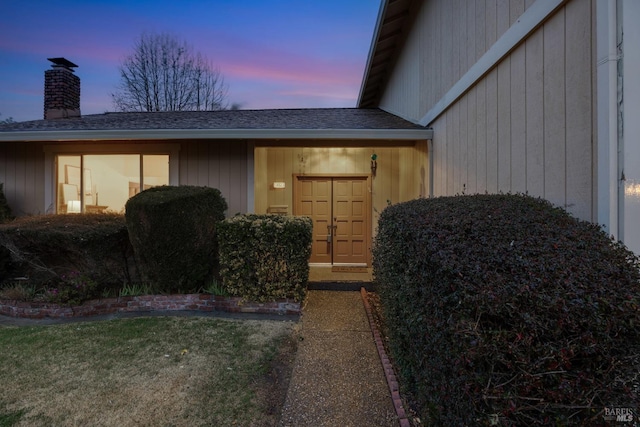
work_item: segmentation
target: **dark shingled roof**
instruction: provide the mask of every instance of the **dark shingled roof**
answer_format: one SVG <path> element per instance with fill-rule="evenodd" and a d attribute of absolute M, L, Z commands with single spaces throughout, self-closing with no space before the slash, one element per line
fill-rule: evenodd
<path fill-rule="evenodd" d="M 0 125 L 0 132 L 45 131 L 137 130 L 202 129 L 207 130 L 238 129 L 270 129 L 315 130 L 331 129 L 344 130 L 414 130 L 425 129 L 423 127 L 376 108 L 372 109 L 344 108 L 322 108 L 316 109 L 231 110 L 196 112 L 143 112 L 109 113 L 70 118 L 20 122 Z"/>

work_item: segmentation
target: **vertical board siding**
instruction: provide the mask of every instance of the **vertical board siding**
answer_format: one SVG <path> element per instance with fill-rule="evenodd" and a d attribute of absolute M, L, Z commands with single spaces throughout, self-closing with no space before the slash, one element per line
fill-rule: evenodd
<path fill-rule="evenodd" d="M 447 194 L 446 187 L 446 178 L 447 160 L 446 151 L 448 146 L 447 141 L 447 126 L 446 113 L 433 125 L 433 130 L 439 137 L 439 141 L 445 141 L 444 143 L 432 144 L 433 166 L 434 169 L 432 173 L 434 181 L 434 196 L 442 196 Z"/>
<path fill-rule="evenodd" d="M 487 192 L 487 129 L 486 84 L 486 80 L 482 80 L 474 87 L 477 89 L 476 96 L 477 113 L 476 126 L 476 162 L 477 186 L 475 191 L 478 193 L 483 193 Z"/>
<path fill-rule="evenodd" d="M 565 206 L 566 198 L 566 158 L 565 117 L 565 63 L 564 34 L 564 10 L 559 10 L 544 26 L 543 80 L 544 110 L 544 139 L 545 161 L 544 165 L 545 181 L 545 197 L 553 203 L 559 206 Z"/>
<path fill-rule="evenodd" d="M 486 82 L 486 141 L 487 147 L 486 151 L 487 161 L 487 191 L 490 193 L 496 193 L 498 190 L 498 140 L 498 81 L 497 83 L 498 72 L 496 68 L 487 75 Z"/>
<path fill-rule="evenodd" d="M 522 14 L 529 5 L 522 0 L 431 0 L 418 3 L 413 13 L 415 18 L 403 46 L 392 67 L 380 103 L 381 108 L 405 118 L 417 122 L 471 67 Z"/>
<path fill-rule="evenodd" d="M 213 144 L 208 144 L 200 142 L 194 144 L 196 144 L 195 152 L 197 152 L 197 157 L 195 161 L 197 164 L 196 175 L 197 173 L 197 179 L 196 181 L 198 186 L 205 186 L 209 181 L 210 171 L 214 171 L 217 169 L 210 169 L 208 166 L 210 156 L 213 155 L 214 158 L 219 158 L 216 152 L 217 145 L 209 146 Z"/>
<path fill-rule="evenodd" d="M 476 61 L 476 42 L 475 44 L 476 36 L 476 5 L 475 0 L 471 0 L 468 4 L 468 8 L 466 17 L 467 19 L 464 27 L 466 31 L 465 34 L 465 41 L 467 49 L 465 56 L 465 64 L 463 69 L 468 70 Z"/>
<path fill-rule="evenodd" d="M 526 111 L 526 191 L 531 195 L 537 197 L 544 197 L 544 116 L 543 49 L 544 31 L 537 31 L 528 38 L 525 42 L 526 57 L 525 61 L 526 71 L 525 95 L 526 101 L 525 107 Z"/>
<path fill-rule="evenodd" d="M 448 85 L 452 86 L 459 77 L 460 68 L 460 56 L 462 49 L 461 43 L 462 21 L 464 19 L 462 10 L 460 7 L 460 0 L 450 0 L 449 3 L 448 14 L 447 18 L 450 23 L 448 27 L 449 31 L 449 35 L 451 42 L 451 47 L 449 52 L 444 54 L 449 58 L 450 63 L 448 66 L 450 71 Z"/>
<path fill-rule="evenodd" d="M 497 77 L 498 81 L 498 103 L 497 120 L 498 136 L 497 140 L 498 144 L 498 191 L 507 192 L 511 189 L 511 68 L 510 59 L 508 56 L 504 61 L 499 64 L 497 69 L 498 73 Z"/>
<path fill-rule="evenodd" d="M 509 26 L 512 26 L 517 20 L 524 12 L 526 8 L 524 0 L 510 0 L 509 3 L 510 21 Z"/>
<path fill-rule="evenodd" d="M 452 148 L 452 162 L 453 166 L 451 172 L 451 182 L 452 184 L 451 193 L 456 194 L 461 192 L 462 183 L 460 181 L 460 169 L 463 165 L 460 161 L 461 153 L 461 143 L 460 120 L 460 115 L 461 103 L 456 103 L 451 110 L 451 123 L 452 127 L 451 132 L 450 141 Z"/>
<path fill-rule="evenodd" d="M 477 193 L 478 170 L 478 166 L 477 162 L 479 157 L 477 150 L 477 125 L 478 113 L 477 96 L 478 88 L 474 87 L 468 94 L 467 129 L 467 193 L 472 194 Z"/>
<path fill-rule="evenodd" d="M 511 170 L 511 184 L 509 189 L 513 192 L 526 193 L 526 161 L 527 157 L 526 150 L 526 92 L 525 83 L 526 79 L 525 50 L 523 45 L 512 53 L 510 60 L 510 78 L 511 82 L 510 95 L 510 134 L 511 156 L 510 166 Z"/>
<path fill-rule="evenodd" d="M 485 29 L 486 27 L 485 36 L 485 46 L 489 47 L 493 45 L 498 38 L 497 31 L 497 0 L 486 0 L 485 7 Z"/>
<path fill-rule="evenodd" d="M 464 193 L 468 192 L 469 185 L 468 178 L 468 155 L 469 151 L 468 142 L 468 96 L 466 96 L 461 99 L 459 116 L 460 139 L 459 162 L 460 166 L 459 173 L 459 192 Z"/>
<path fill-rule="evenodd" d="M 510 0 L 497 0 L 496 9 L 496 41 L 510 26 Z"/>
<path fill-rule="evenodd" d="M 486 8 L 485 0 L 475 0 L 475 42 L 476 52 L 475 50 L 474 64 L 486 51 L 486 24 L 485 26 L 486 18 L 485 12 Z"/>
<path fill-rule="evenodd" d="M 0 143 L 0 183 L 3 183 L 3 191 L 13 214 L 19 216 L 44 214 L 48 211 L 44 203 L 44 152 L 42 143 L 28 142 L 30 143 Z"/>
<path fill-rule="evenodd" d="M 454 119 L 454 109 L 450 108 L 446 113 L 446 139 L 440 139 L 445 142 L 446 161 L 444 169 L 445 189 L 444 195 L 451 195 L 455 193 L 453 179 L 454 169 L 455 171 L 453 154 L 455 149 L 454 140 L 455 142 L 454 131 L 457 125 Z"/>
<path fill-rule="evenodd" d="M 574 1 L 567 4 L 565 13 L 566 63 L 571 65 L 565 69 L 566 77 L 566 150 L 568 158 L 566 175 L 567 195 L 567 205 L 574 214 L 582 218 L 590 218 L 595 215 L 591 198 L 591 189 L 595 184 L 591 170 L 583 166 L 593 164 L 594 141 L 591 137 L 591 115 L 584 113 L 584 106 L 593 104 L 591 84 L 591 51 L 582 47 L 585 40 L 590 40 L 591 22 L 591 8 L 588 1 Z"/>
<path fill-rule="evenodd" d="M 227 216 L 240 212 L 247 212 L 247 143 L 243 141 L 214 141 L 199 140 L 195 141 L 181 141 L 179 168 L 180 185 L 206 186 L 219 189 L 227 202 L 228 206 Z"/>
<path fill-rule="evenodd" d="M 469 193 L 525 192 L 536 197 L 543 197 L 583 219 L 593 220 L 594 143 L 592 134 L 594 62 L 592 29 L 594 17 L 593 2 L 586 0 L 571 0 L 557 11 L 454 104 L 433 122 L 434 190 L 435 195 L 455 195 L 467 183 Z M 480 55 L 532 4 L 532 0 L 480 0 L 473 2 L 476 25 L 485 21 L 474 29 L 476 55 Z M 436 2 L 443 11 L 471 2 L 453 2 L 448 6 Z M 464 19 L 470 32 L 468 9 L 466 16 L 443 14 Z M 441 47 L 433 46 L 434 50 L 443 55 Z M 440 73 L 450 68 L 440 64 Z M 461 63 L 461 68 L 473 65 Z M 449 46 L 443 39 L 441 46 Z"/>

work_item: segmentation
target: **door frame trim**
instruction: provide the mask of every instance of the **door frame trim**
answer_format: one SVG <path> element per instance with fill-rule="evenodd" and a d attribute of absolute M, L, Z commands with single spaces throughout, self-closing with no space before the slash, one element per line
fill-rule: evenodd
<path fill-rule="evenodd" d="M 292 211 L 294 216 L 298 214 L 297 201 L 296 197 L 300 178 L 307 178 L 311 179 L 318 178 L 339 178 L 363 178 L 366 180 L 367 190 L 367 196 L 368 208 L 366 214 L 368 225 L 366 240 L 366 249 L 367 253 L 366 262 L 367 267 L 372 266 L 372 238 L 373 234 L 372 213 L 373 209 L 372 198 L 372 174 L 358 174 L 344 173 L 346 174 L 334 173 L 307 173 L 303 174 L 295 173 L 292 176 L 292 203 L 293 207 Z M 324 264 L 327 265 L 336 265 L 332 262 L 331 264 Z M 362 264 L 357 265 L 362 266 Z"/>

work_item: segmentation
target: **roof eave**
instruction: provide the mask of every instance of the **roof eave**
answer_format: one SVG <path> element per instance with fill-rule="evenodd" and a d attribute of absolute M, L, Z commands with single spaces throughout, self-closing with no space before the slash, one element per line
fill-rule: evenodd
<path fill-rule="evenodd" d="M 380 7 L 378 13 L 377 20 L 372 39 L 370 46 L 365 69 L 360 88 L 357 104 L 358 109 L 362 107 L 362 103 L 365 93 L 370 71 L 375 54 L 377 45 L 385 15 L 388 2 L 388 0 L 381 0 Z"/>
<path fill-rule="evenodd" d="M 32 131 L 0 132 L 0 142 L 15 142 L 38 141 L 48 142 L 59 141 L 88 141 L 111 140 L 176 140 L 199 139 L 233 139 L 237 140 L 278 139 L 315 139 L 338 140 L 344 139 L 351 140 L 425 140 L 432 139 L 433 133 L 431 129 L 424 128 L 420 129 L 214 129 L 182 129 L 106 130 Z"/>

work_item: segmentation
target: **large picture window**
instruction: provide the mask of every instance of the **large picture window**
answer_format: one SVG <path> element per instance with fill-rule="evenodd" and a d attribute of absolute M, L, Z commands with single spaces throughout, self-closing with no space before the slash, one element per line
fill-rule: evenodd
<path fill-rule="evenodd" d="M 123 212 L 126 201 L 131 197 L 143 190 L 156 186 L 169 184 L 169 154 L 89 154 L 85 155 L 56 155 L 56 163 L 57 213 L 74 213 Z"/>

